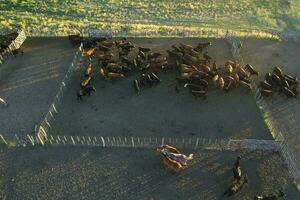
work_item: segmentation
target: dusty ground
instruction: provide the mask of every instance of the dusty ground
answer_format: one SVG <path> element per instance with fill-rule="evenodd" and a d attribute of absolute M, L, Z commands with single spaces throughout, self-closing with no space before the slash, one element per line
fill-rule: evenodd
<path fill-rule="evenodd" d="M 237 155 L 242 155 L 243 159 L 241 163 L 242 167 L 249 177 L 249 184 L 245 186 L 241 193 L 230 199 L 249 200 L 258 192 L 263 191 L 268 192 L 281 189 L 287 194 L 286 199 L 295 200 L 300 198 L 294 185 L 292 185 L 286 169 L 280 156 L 275 153 L 257 151 L 253 152 L 226 152 L 198 150 L 195 154 L 195 159 L 192 165 L 180 174 L 174 174 L 164 169 L 161 158 L 155 154 L 153 149 L 119 149 L 75 148 L 47 148 L 6 149 L 1 154 L 2 160 L 7 165 L 3 171 L 2 182 L 6 199 L 99 199 L 207 199 L 219 199 L 232 179 L 231 167 Z M 192 153 L 187 150 L 182 150 L 187 153 Z"/>
<path fill-rule="evenodd" d="M 11 57 L 5 64 L 0 67 L 0 97 L 6 100 L 9 105 L 7 108 L 1 108 L 0 115 L 1 126 L 0 127 L 0 133 L 6 136 L 10 136 L 14 134 L 24 135 L 32 132 L 34 128 L 34 125 L 40 123 L 54 98 L 59 87 L 59 84 L 71 63 L 75 50 L 66 38 L 28 38 L 22 46 L 25 53 L 24 56 L 19 56 L 16 58 Z"/>
<path fill-rule="evenodd" d="M 198 150 L 195 154 L 195 162 L 181 174 L 177 175 L 165 170 L 159 157 L 154 154 L 152 149 L 112 149 L 84 148 L 37 147 L 29 148 L 0 149 L 0 199 L 144 199 L 148 200 L 165 199 L 219 199 L 231 180 L 231 167 L 237 154 L 243 155 L 242 166 L 250 178 L 250 182 L 235 199 L 252 199 L 256 192 L 283 189 L 288 200 L 295 200 L 300 198 L 299 194 L 288 175 L 288 171 L 281 157 L 275 153 L 257 151 L 251 152 L 227 152 Z M 271 138 L 268 133 L 251 95 L 240 89 L 227 94 L 214 90 L 210 92 L 207 101 L 194 100 L 190 94 L 183 90 L 177 95 L 174 90 L 174 81 L 175 73 L 168 75 L 160 72 L 163 82 L 159 86 L 145 89 L 138 97 L 134 92 L 131 82 L 136 75 L 129 76 L 125 80 L 109 82 L 95 79 L 97 91 L 91 98 L 85 98 L 83 102 L 77 103 L 75 96 L 79 86 L 80 71 L 74 79 L 73 83 L 59 111 L 52 133 L 72 135 L 102 135 L 113 136 L 122 135 L 184 137 L 194 136 L 216 138 L 229 137 L 267 139 Z M 11 105 L 6 109 L 1 109 L 0 117 L 1 121 L 0 131 L 10 130 L 19 131 L 24 127 L 23 133 L 27 133 L 46 112 L 56 92 L 59 83 L 71 59 L 73 51 L 66 40 L 51 39 L 41 48 L 38 39 L 29 39 L 24 45 L 25 49 L 32 47 L 31 62 L 24 66 L 19 59 L 10 61 L 16 73 L 10 72 L 7 79 L 1 77 L 1 92 Z M 285 62 L 292 72 L 300 74 L 297 68 L 298 59 L 296 55 L 297 45 L 290 43 L 277 43 L 265 41 L 256 42 L 249 40 L 244 43 L 243 53 L 246 61 L 265 71 L 268 63 Z M 48 69 L 41 65 L 47 57 L 61 77 L 9 90 L 3 89 L 6 84 L 2 80 L 7 80 L 10 85 L 21 76 L 28 76 L 19 66 L 28 67 L 32 65 Z M 228 46 L 224 41 L 212 41 L 216 44 L 209 51 L 220 63 L 231 57 Z M 169 45 L 179 42 L 174 40 L 158 40 L 156 44 L 146 43 L 160 50 L 160 44 Z M 53 57 L 49 56 L 49 44 L 61 50 L 51 50 Z M 277 55 L 278 51 L 281 58 L 274 59 Z M 13 107 L 15 101 L 19 107 Z M 296 108 L 295 115 L 300 112 Z M 190 153 L 189 149 L 183 152 Z M 66 57 L 70 58 L 68 63 Z"/>
<path fill-rule="evenodd" d="M 256 108 L 255 103 L 250 93 L 240 88 L 227 94 L 211 88 L 207 100 L 196 100 L 189 94 L 187 90 L 182 89 L 178 95 L 175 91 L 174 87 L 176 83 L 175 78 L 179 76 L 176 71 L 164 73 L 160 71 L 159 75 L 163 82 L 157 86 L 143 90 L 140 95 L 135 94 L 132 83 L 137 74 L 131 75 L 127 77 L 123 80 L 109 81 L 102 80 L 97 76 L 94 81 L 97 91 L 94 95 L 88 98 L 84 98 L 83 102 L 77 103 L 75 95 L 79 88 L 82 72 L 80 70 L 74 79 L 70 89 L 66 95 L 52 130 L 50 134 L 69 135 L 94 135 L 117 136 L 160 136 L 183 137 L 190 137 L 194 136 L 212 138 L 226 138 L 230 137 L 243 138 L 252 138 L 269 139 L 266 128 Z M 152 47 L 154 51 L 162 51 L 169 49 L 172 44 L 177 44 L 183 42 L 195 45 L 201 40 L 163 39 L 137 39 L 133 42 L 138 45 Z M 215 59 L 219 65 L 224 64 L 226 60 L 231 58 L 229 45 L 223 40 L 210 40 L 213 44 L 209 51 L 211 56 Z"/>
<path fill-rule="evenodd" d="M 266 72 L 272 71 L 273 67 L 277 66 L 281 66 L 285 73 L 292 74 L 300 78 L 300 58 L 299 54 L 300 50 L 300 42 L 291 41 L 287 42 L 274 42 L 266 40 L 259 40 L 249 39 L 244 41 L 243 49 L 241 53 L 245 61 L 253 64 L 258 70 L 262 72 L 258 80 L 262 80 Z M 300 129 L 299 123 L 300 117 L 300 99 L 299 94 L 296 99 L 288 99 L 283 95 L 276 94 L 271 98 L 265 98 L 272 112 L 273 117 L 275 120 L 275 125 L 287 139 L 289 146 L 293 153 L 297 158 L 300 163 L 300 137 L 299 133 Z M 298 90 L 299 92 L 299 85 Z"/>

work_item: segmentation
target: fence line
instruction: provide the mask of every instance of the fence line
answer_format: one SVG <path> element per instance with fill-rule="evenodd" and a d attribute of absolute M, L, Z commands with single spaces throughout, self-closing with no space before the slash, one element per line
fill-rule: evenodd
<path fill-rule="evenodd" d="M 275 141 L 278 142 L 279 146 L 279 151 L 284 159 L 293 178 L 296 185 L 300 184 L 300 165 L 299 163 L 292 152 L 291 152 L 289 147 L 288 142 L 282 134 L 280 130 L 276 125 L 276 123 L 274 119 L 271 114 L 271 111 L 268 105 L 263 98 L 261 94 L 259 89 L 254 81 L 252 81 L 253 91 L 252 89 L 253 93 L 254 99 L 259 110 L 262 114 L 263 119 Z M 227 35 L 226 39 L 232 46 L 232 53 L 233 57 L 237 60 L 244 66 L 245 64 L 240 54 L 240 51 L 242 47 L 242 43 L 238 38 L 232 37 L 229 35 Z"/>
<path fill-rule="evenodd" d="M 44 142 L 47 138 L 48 136 L 48 132 L 51 127 L 52 122 L 55 120 L 55 116 L 58 112 L 58 108 L 61 102 L 65 92 L 66 92 L 71 82 L 71 79 L 82 56 L 83 50 L 83 45 L 81 44 L 75 54 L 73 58 L 73 60 L 60 85 L 60 87 L 52 103 L 51 103 L 47 113 L 38 128 L 36 134 L 39 139 L 39 143 L 44 144 Z"/>
<path fill-rule="evenodd" d="M 12 51 L 17 49 L 21 47 L 22 43 L 23 44 L 27 37 L 26 36 L 25 32 L 22 30 L 20 31 L 18 31 L 18 35 L 5 50 L 1 53 L 0 54 L 0 65 L 4 63 L 7 58 L 12 54 Z"/>
<path fill-rule="evenodd" d="M 114 148 L 155 148 L 164 144 L 167 144 L 175 146 L 179 148 L 196 149 L 219 150 L 230 150 L 234 151 L 243 149 L 254 150 L 261 150 L 278 151 L 281 147 L 277 141 L 271 140 L 242 139 L 223 139 L 201 138 L 185 138 L 163 137 L 126 137 L 122 136 L 118 137 L 106 136 L 74 136 L 52 135 L 48 135 L 46 142 L 47 145 L 54 146 L 86 146 L 91 147 Z M 28 135 L 24 138 L 21 138 L 15 135 L 15 141 L 17 141 L 17 146 L 25 147 L 28 146 L 33 146 L 41 144 L 38 135 Z M 1 134 L 0 133 L 0 138 L 7 146 L 8 144 Z"/>

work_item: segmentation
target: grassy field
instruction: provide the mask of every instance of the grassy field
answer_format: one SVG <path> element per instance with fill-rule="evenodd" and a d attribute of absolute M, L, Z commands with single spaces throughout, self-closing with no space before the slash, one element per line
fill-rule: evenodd
<path fill-rule="evenodd" d="M 64 35 L 85 28 L 100 28 L 111 27 L 115 34 L 122 32 L 126 34 L 135 35 L 160 36 L 175 35 L 179 36 L 183 34 L 190 36 L 211 36 L 224 35 L 228 29 L 234 34 L 240 36 L 249 35 L 263 37 L 271 37 L 270 32 L 296 31 L 300 30 L 300 0 L 267 0 L 263 1 L 257 0 L 228 0 L 224 1 L 210 0 L 193 0 L 189 1 L 175 0 L 167 0 L 163 1 L 157 0 L 149 1 L 143 0 L 139 1 L 117 0 L 46 0 L 42 1 L 34 0 L 7 0 L 0 2 L 0 22 L 2 29 L 21 28 L 29 31 L 38 30 L 42 33 Z"/>

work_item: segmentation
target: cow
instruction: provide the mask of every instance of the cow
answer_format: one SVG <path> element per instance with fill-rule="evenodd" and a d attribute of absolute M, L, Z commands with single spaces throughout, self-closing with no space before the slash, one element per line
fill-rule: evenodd
<path fill-rule="evenodd" d="M 81 89 L 80 90 L 77 94 L 77 98 L 78 102 L 80 100 L 82 100 L 82 96 L 86 96 L 86 95 L 90 96 L 92 92 L 96 92 L 96 88 L 93 86 L 89 85 Z"/>
<path fill-rule="evenodd" d="M 138 80 L 134 80 L 133 83 L 133 85 L 137 94 L 141 93 L 140 92 L 139 80 L 138 82 Z"/>
<path fill-rule="evenodd" d="M 118 73 L 110 72 L 108 73 L 107 74 L 107 78 L 110 80 L 116 79 L 120 79 L 125 77 L 123 73 Z"/>
<path fill-rule="evenodd" d="M 254 75 L 258 76 L 259 74 L 259 72 L 254 69 L 250 64 L 246 64 L 244 68 L 246 69 L 244 70 L 246 70 L 251 74 L 249 75 Z"/>

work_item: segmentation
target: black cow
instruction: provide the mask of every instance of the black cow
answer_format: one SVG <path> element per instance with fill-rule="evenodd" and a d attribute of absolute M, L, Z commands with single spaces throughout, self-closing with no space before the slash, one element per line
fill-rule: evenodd
<path fill-rule="evenodd" d="M 90 85 L 87 86 L 80 90 L 77 94 L 77 98 L 78 102 L 80 100 L 82 100 L 82 96 L 86 96 L 86 95 L 90 96 L 92 92 L 96 92 L 96 88 L 94 86 Z"/>

